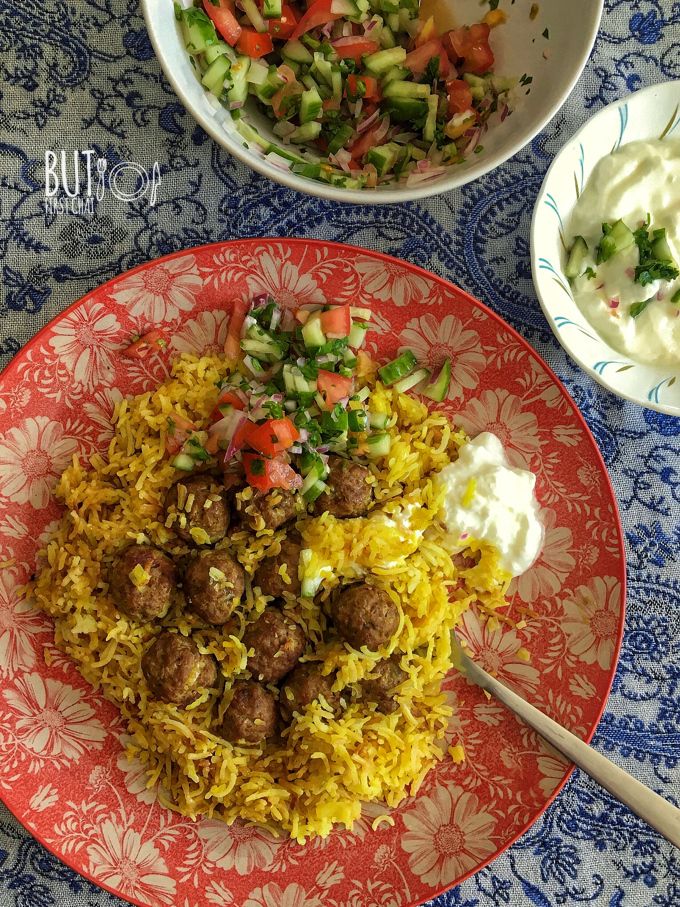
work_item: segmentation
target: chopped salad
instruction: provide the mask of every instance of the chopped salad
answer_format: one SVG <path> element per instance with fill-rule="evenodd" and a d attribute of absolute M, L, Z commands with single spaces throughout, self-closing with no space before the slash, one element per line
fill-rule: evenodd
<path fill-rule="evenodd" d="M 205 429 L 175 414 L 168 418 L 166 447 L 176 469 L 189 472 L 209 461 L 221 460 L 227 472 L 242 462 L 248 484 L 263 493 L 275 488 L 298 490 L 309 504 L 326 490 L 329 455 L 362 456 L 372 460 L 389 455 L 391 444 L 387 414 L 371 411 L 369 380 L 376 376 L 384 385 L 404 392 L 414 389 L 429 399 L 442 402 L 450 386 L 451 364 L 447 359 L 436 376 L 419 366 L 414 355 L 408 350 L 383 366 L 377 366 L 361 348 L 369 328 L 371 310 L 347 305 L 299 308 L 293 315 L 267 296 L 256 297 L 251 303 L 235 302 L 224 351 L 235 369 L 220 386 L 216 405 Z M 151 332 L 128 346 L 125 355 L 142 358 L 159 345 L 158 332 Z"/>
<path fill-rule="evenodd" d="M 483 150 L 480 140 L 492 115 L 497 112 L 503 120 L 510 111 L 506 97 L 517 81 L 497 76 L 490 29 L 505 20 L 501 10 L 491 10 L 481 22 L 438 34 L 433 18 L 419 19 L 420 0 L 314 0 L 287 4 L 279 0 L 196 0 L 190 8 L 175 7 L 188 51 L 205 87 L 228 107 L 244 140 L 255 144 L 275 163 L 298 174 L 347 188 L 371 187 L 400 180 L 414 186 L 436 178 L 449 166 Z M 263 138 L 246 119 L 242 108 L 250 97 L 272 122 L 279 144 Z"/>

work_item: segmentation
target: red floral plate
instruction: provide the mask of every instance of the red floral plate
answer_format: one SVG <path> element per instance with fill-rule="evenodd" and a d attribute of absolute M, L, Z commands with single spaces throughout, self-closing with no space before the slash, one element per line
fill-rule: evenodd
<path fill-rule="evenodd" d="M 128 765 L 121 751 L 122 725 L 116 709 L 95 693 L 54 645 L 50 622 L 17 597 L 17 588 L 33 571 L 37 551 L 60 513 L 51 496 L 55 480 L 75 452 L 85 456 L 108 445 L 112 406 L 121 396 L 146 391 L 168 375 L 168 356 L 122 360 L 117 353 L 132 335 L 160 325 L 171 339 L 169 353 L 223 346 L 230 301 L 267 291 L 284 305 L 360 302 L 375 311 L 368 349 L 385 361 L 406 347 L 433 365 L 451 355 L 454 375 L 445 408 L 471 435 L 488 429 L 500 436 L 514 465 L 535 471 L 546 530 L 545 547 L 536 565 L 512 585 L 510 615 L 522 628 L 491 630 L 468 613 L 460 631 L 481 663 L 579 736 L 590 739 L 602 711 L 613 677 L 623 627 L 625 570 L 621 527 L 605 466 L 583 419 L 559 382 L 523 339 L 492 312 L 456 287 L 412 265 L 364 250 L 329 243 L 285 239 L 223 243 L 178 253 L 142 266 L 94 290 L 48 325 L 20 352 L 0 378 L 0 793 L 8 807 L 48 849 L 87 878 L 136 904 L 187 907 L 405 907 L 428 899 L 484 866 L 532 824 L 564 783 L 572 768 L 501 707 L 453 673 L 447 684 L 457 705 L 449 740 L 464 743 L 467 760 L 459 766 L 446 757 L 428 776 L 419 794 L 393 813 L 395 826 L 371 830 L 372 818 L 384 810 L 370 807 L 355 828 L 303 847 L 250 828 L 184 820 L 158 805 L 138 766 Z"/>

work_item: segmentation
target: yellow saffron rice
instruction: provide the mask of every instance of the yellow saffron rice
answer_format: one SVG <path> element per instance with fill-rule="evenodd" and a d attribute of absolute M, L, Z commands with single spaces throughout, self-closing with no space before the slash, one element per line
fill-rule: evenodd
<path fill-rule="evenodd" d="M 500 569 L 494 552 L 472 543 L 480 557 L 475 566 L 458 570 L 447 552 L 436 517 L 440 502 L 433 475 L 453 459 L 466 439 L 443 414 L 431 413 L 416 399 L 374 386 L 369 408 L 388 414 L 392 445 L 390 455 L 372 466 L 377 509 L 363 518 L 339 520 L 327 514 L 298 523 L 308 554 L 304 561 L 304 576 L 324 576 L 317 598 L 284 606 L 297 612 L 325 673 L 337 670 L 335 689 L 344 689 L 348 708 L 336 718 L 316 700 L 275 742 L 253 747 L 231 745 L 218 734 L 233 679 L 246 676 L 247 652 L 240 639 L 268 602 L 249 582 L 261 558 L 276 551 L 286 531 L 235 531 L 215 547 L 228 547 L 248 572 L 247 590 L 231 630 L 205 625 L 182 608 L 181 596 L 163 621 L 139 624 L 116 612 L 108 593 L 108 566 L 127 543 L 149 541 L 179 558 L 190 551 L 164 523 L 163 499 L 176 474 L 165 452 L 167 417 L 175 413 L 204 425 L 217 400 L 217 384 L 229 371 L 221 357 L 183 355 L 174 364 L 171 377 L 155 390 L 118 403 L 113 418 L 114 435 L 104 456 L 96 453 L 85 466 L 75 460 L 60 479 L 56 494 L 66 511 L 41 557 L 41 568 L 32 589 L 38 606 L 54 618 L 57 645 L 73 658 L 83 676 L 120 708 L 130 734 L 129 755 L 140 759 L 147 769 L 149 786 L 158 784 L 162 803 L 188 816 L 212 815 L 230 823 L 239 818 L 303 840 L 314 835 L 326 835 L 337 822 L 351 827 L 366 800 L 392 807 L 416 792 L 433 764 L 447 755 L 444 734 L 452 712 L 440 685 L 451 668 L 450 631 L 475 599 L 487 610 L 503 606 L 508 579 Z M 201 652 L 214 654 L 221 668 L 218 688 L 204 692 L 185 709 L 152 699 L 140 668 L 141 657 L 163 627 L 193 634 Z M 325 603 L 335 586 L 368 575 L 399 606 L 400 624 L 389 645 L 378 652 L 357 652 L 327 632 Z M 380 659 L 399 651 L 406 680 L 396 689 L 397 710 L 387 716 L 358 698 L 358 683 Z"/>

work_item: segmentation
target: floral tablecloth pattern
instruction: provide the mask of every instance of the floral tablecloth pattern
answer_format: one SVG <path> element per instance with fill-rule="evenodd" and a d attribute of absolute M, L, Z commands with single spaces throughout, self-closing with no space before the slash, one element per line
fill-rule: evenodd
<path fill-rule="evenodd" d="M 528 239 L 532 203 L 553 155 L 589 114 L 615 98 L 660 80 L 680 78 L 680 3 L 656 0 L 608 0 L 598 41 L 585 72 L 565 107 L 530 145 L 499 170 L 466 188 L 424 203 L 382 207 L 340 206 L 293 193 L 249 172 L 214 144 L 185 112 L 158 68 L 136 0 L 21 0 L 0 0 L 0 365 L 4 365 L 42 325 L 85 292 L 128 268 L 171 251 L 220 239 L 265 235 L 320 237 L 377 249 L 414 262 L 452 280 L 492 306 L 528 339 L 563 380 L 588 421 L 610 471 L 621 510 L 627 544 L 629 585 L 628 616 L 620 666 L 610 700 L 594 744 L 654 789 L 677 801 L 680 796 L 680 451 L 678 420 L 622 402 L 586 378 L 561 350 L 548 329 L 532 289 Z M 680 857 L 676 851 L 578 771 L 548 811 L 519 842 L 481 873 L 436 901 L 437 907 L 485 907 L 595 904 L 599 907 L 678 907 L 680 903 Z M 154 207 L 145 198 L 126 204 L 105 195 L 93 216 L 58 213 L 45 217 L 42 166 L 46 149 L 92 149 L 95 156 L 137 162 L 150 171 L 157 160 L 162 181 Z M 0 806 L 0 907 L 99 907 L 123 903 L 75 875 L 41 847 Z M 282 907 L 274 883 L 262 894 L 265 907 Z M 356 907 L 391 907 L 375 892 Z M 5 657 L 6 638 L 0 625 L 0 659 Z"/>

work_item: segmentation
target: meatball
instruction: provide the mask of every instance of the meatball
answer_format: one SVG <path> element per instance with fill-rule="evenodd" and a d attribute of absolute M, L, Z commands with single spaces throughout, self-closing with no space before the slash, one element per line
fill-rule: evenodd
<path fill-rule="evenodd" d="M 395 688 L 405 680 L 408 675 L 400 667 L 398 655 L 381 661 L 374 666 L 371 672 L 372 677 L 364 679 L 361 684 L 363 700 L 377 703 L 378 711 L 388 714 L 396 710 L 398 705 L 393 696 Z"/>
<path fill-rule="evenodd" d="M 331 614 L 339 635 L 357 649 L 365 646 L 371 650 L 376 650 L 387 643 L 397 630 L 399 623 L 399 611 L 387 593 L 375 587 L 362 583 L 346 587 L 334 600 L 331 605 Z"/>
<path fill-rule="evenodd" d="M 314 503 L 315 514 L 319 515 L 327 511 L 335 517 L 358 517 L 363 515 L 368 511 L 372 498 L 372 487 L 366 481 L 369 475 L 368 468 L 352 461 L 338 457 L 329 457 L 329 476 L 324 480 L 330 489 L 321 494 Z"/>
<path fill-rule="evenodd" d="M 267 608 L 255 622 L 249 626 L 243 638 L 243 644 L 249 649 L 254 649 L 254 654 L 248 658 L 248 668 L 256 678 L 266 683 L 276 683 L 293 669 L 304 651 L 306 638 L 301 628 L 276 608 Z"/>
<path fill-rule="evenodd" d="M 171 559 L 161 551 L 149 545 L 131 545 L 123 550 L 114 561 L 111 567 L 109 576 L 110 590 L 115 605 L 119 610 L 135 620 L 145 621 L 164 617 L 171 605 L 172 595 L 177 583 L 177 579 L 175 567 Z"/>
<path fill-rule="evenodd" d="M 335 679 L 334 675 L 323 676 L 319 663 L 304 663 L 298 665 L 287 678 L 282 685 L 279 705 L 283 719 L 290 723 L 294 712 L 301 712 L 304 708 L 322 695 L 334 713 L 341 704 L 341 693 L 331 691 Z"/>
<path fill-rule="evenodd" d="M 282 489 L 275 489 L 265 494 L 255 493 L 251 499 L 241 502 L 242 517 L 247 526 L 254 531 L 260 531 L 264 529 L 275 530 L 294 518 L 297 513 L 297 498 L 293 492 Z"/>
<path fill-rule="evenodd" d="M 265 595 L 276 597 L 281 597 L 285 591 L 296 598 L 301 594 L 301 583 L 298 573 L 300 553 L 302 547 L 300 537 L 295 533 L 283 539 L 281 543 L 280 552 L 275 556 L 266 558 L 260 563 L 253 577 L 253 586 L 259 586 Z M 279 571 L 284 564 L 290 583 L 286 581 Z"/>
<path fill-rule="evenodd" d="M 207 474 L 189 476 L 178 481 L 169 489 L 165 499 L 166 523 L 184 540 L 198 545 L 213 544 L 225 537 L 229 524 L 229 511 L 225 489 Z"/>
<path fill-rule="evenodd" d="M 204 688 L 214 687 L 217 680 L 217 668 L 215 660 L 212 656 L 200 653 L 197 646 L 192 639 L 164 630 L 157 638 L 142 658 L 141 667 L 151 692 L 157 699 L 183 706 L 194 700 Z"/>
<path fill-rule="evenodd" d="M 224 716 L 222 727 L 222 737 L 234 743 L 257 744 L 276 733 L 277 726 L 277 707 L 275 697 L 260 684 L 254 681 L 239 681 L 234 684 L 232 698 Z"/>
<path fill-rule="evenodd" d="M 230 617 L 244 592 L 245 584 L 245 571 L 226 551 L 207 550 L 202 552 L 191 561 L 185 572 L 184 585 L 190 609 L 206 622 L 213 624 L 224 624 Z"/>

